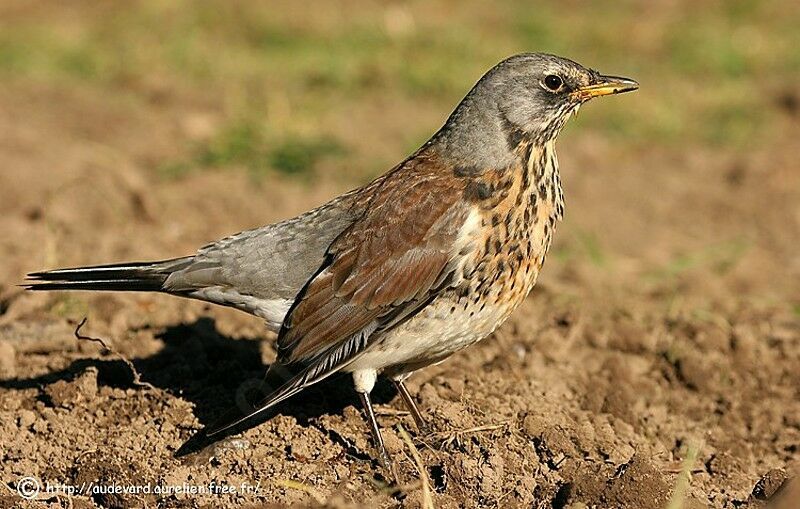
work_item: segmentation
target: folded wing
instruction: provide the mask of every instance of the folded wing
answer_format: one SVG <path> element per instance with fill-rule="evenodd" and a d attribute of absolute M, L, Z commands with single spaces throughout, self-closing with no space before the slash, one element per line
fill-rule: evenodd
<path fill-rule="evenodd" d="M 427 304 L 448 284 L 457 263 L 458 239 L 470 211 L 461 199 L 463 189 L 428 157 L 409 161 L 387 176 L 380 186 L 374 188 L 364 216 L 342 232 L 330 245 L 323 264 L 301 291 L 287 315 L 278 338 L 278 361 L 275 366 L 296 374 L 264 400 L 253 413 L 221 429 L 228 428 L 342 369 L 382 333 L 385 327 L 412 316 Z"/>

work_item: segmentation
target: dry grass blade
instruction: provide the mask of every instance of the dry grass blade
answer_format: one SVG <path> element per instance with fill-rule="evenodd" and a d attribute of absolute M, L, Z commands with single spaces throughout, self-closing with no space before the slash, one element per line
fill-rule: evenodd
<path fill-rule="evenodd" d="M 696 444 L 690 443 L 687 449 L 687 454 L 684 460 L 682 469 L 677 480 L 673 495 L 666 509 L 683 509 L 686 497 L 686 493 L 688 489 L 692 470 L 697 459 L 699 448 Z"/>
<path fill-rule="evenodd" d="M 410 415 L 410 412 L 406 410 L 400 410 L 392 408 L 382 407 L 384 408 L 378 407 L 375 410 L 375 414 L 378 416 L 382 416 L 401 417 L 405 416 Z"/>
<path fill-rule="evenodd" d="M 436 433 L 432 435 L 435 438 L 440 439 L 443 446 L 448 446 L 455 442 L 459 442 L 464 435 L 501 429 L 509 425 L 511 421 L 507 421 L 501 423 L 489 425 L 485 425 L 469 428 Z"/>
<path fill-rule="evenodd" d="M 405 441 L 409 448 L 412 457 L 420 474 L 420 478 L 423 495 L 423 509 L 434 509 L 435 507 L 433 501 L 428 477 L 426 468 L 422 460 L 418 450 L 414 444 L 410 436 L 404 428 L 399 423 L 397 427 L 402 439 Z"/>
<path fill-rule="evenodd" d="M 87 317 L 84 317 L 75 329 L 74 334 L 78 340 L 95 342 L 99 344 L 107 351 L 115 355 L 127 365 L 131 371 L 134 385 L 151 389 L 156 391 L 156 387 L 149 383 L 141 380 L 141 375 L 136 369 L 134 365 L 130 360 L 107 345 L 107 344 L 103 339 L 82 335 L 80 331 L 87 321 Z"/>

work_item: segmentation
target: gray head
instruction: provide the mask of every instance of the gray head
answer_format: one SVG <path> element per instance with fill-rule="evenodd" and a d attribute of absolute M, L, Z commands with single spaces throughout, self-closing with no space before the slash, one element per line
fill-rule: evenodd
<path fill-rule="evenodd" d="M 504 165 L 512 157 L 516 142 L 526 138 L 538 144 L 554 140 L 568 120 L 583 103 L 595 97 L 637 90 L 638 84 L 631 79 L 605 75 L 565 58 L 539 53 L 527 53 L 513 56 L 499 63 L 485 74 L 461 102 L 432 142 L 446 145 L 448 153 L 465 162 L 490 166 Z"/>

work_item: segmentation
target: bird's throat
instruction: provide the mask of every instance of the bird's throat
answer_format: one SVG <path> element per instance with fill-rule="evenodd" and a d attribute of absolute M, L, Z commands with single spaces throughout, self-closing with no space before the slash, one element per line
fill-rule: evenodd
<path fill-rule="evenodd" d="M 559 166 L 555 148 L 555 140 L 551 140 L 539 145 L 532 143 L 519 149 L 524 150 L 523 161 L 526 174 L 523 178 L 523 182 L 536 188 L 530 191 L 535 194 L 538 201 L 550 208 L 553 216 L 558 220 L 563 219 L 564 207 L 564 199 L 559 170 Z"/>

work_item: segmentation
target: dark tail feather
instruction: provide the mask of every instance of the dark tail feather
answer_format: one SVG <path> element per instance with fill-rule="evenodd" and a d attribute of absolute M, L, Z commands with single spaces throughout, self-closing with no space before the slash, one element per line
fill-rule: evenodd
<path fill-rule="evenodd" d="M 156 262 L 139 262 L 70 268 L 30 273 L 26 276 L 29 283 L 22 285 L 29 290 L 95 290 L 118 291 L 158 291 L 162 290 L 164 282 L 171 273 L 188 265 L 193 257 L 180 258 Z"/>

